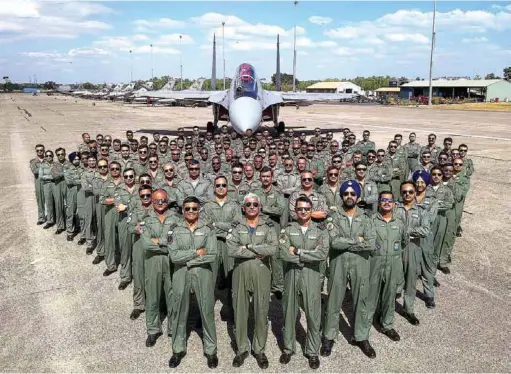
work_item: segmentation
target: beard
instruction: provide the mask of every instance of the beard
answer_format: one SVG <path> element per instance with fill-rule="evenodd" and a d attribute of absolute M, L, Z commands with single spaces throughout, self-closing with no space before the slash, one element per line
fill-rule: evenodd
<path fill-rule="evenodd" d="M 354 208 L 352 207 L 356 206 L 356 201 L 352 198 L 351 197 L 344 200 L 343 199 L 343 203 L 346 208 Z"/>

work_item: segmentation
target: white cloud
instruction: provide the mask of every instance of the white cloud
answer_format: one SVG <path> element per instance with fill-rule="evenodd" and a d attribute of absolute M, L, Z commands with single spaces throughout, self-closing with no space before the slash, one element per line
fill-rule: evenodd
<path fill-rule="evenodd" d="M 168 18 L 162 18 L 155 20 L 144 20 L 142 19 L 136 20 L 132 23 L 136 26 L 134 31 L 141 32 L 155 32 L 160 29 L 169 28 L 181 28 L 186 26 L 185 22 Z"/>
<path fill-rule="evenodd" d="M 475 43 L 485 43 L 489 41 L 486 37 L 475 37 L 473 38 L 463 38 L 462 41 L 464 43 L 472 44 Z"/>
<path fill-rule="evenodd" d="M 384 35 L 387 40 L 394 42 L 401 42 L 422 43 L 428 43 L 429 39 L 425 36 L 419 33 L 413 33 L 409 34 L 403 33 L 392 33 Z"/>
<path fill-rule="evenodd" d="M 25 18 L 26 17 L 39 17 L 39 6 L 36 1 L 22 0 L 0 0 L 0 16 L 19 17 Z"/>
<path fill-rule="evenodd" d="M 99 48 L 75 48 L 77 49 L 72 49 L 67 53 L 71 56 L 81 56 L 100 55 L 110 55 L 113 53 L 112 52 Z"/>
<path fill-rule="evenodd" d="M 62 1 L 58 3 L 50 2 L 22 0 L 0 0 L 0 32 L 10 33 L 9 38 L 13 42 L 29 38 L 50 38 L 71 39 L 83 34 L 92 34 L 111 29 L 111 26 L 107 23 L 86 18 L 91 15 L 113 13 L 111 9 L 99 4 L 84 2 L 74 2 Z"/>
<path fill-rule="evenodd" d="M 225 22 L 225 25 L 229 27 L 247 25 L 247 22 L 243 21 L 243 20 L 236 16 L 228 15 L 223 15 L 219 13 L 206 13 L 201 16 L 197 17 L 192 17 L 190 20 L 194 23 L 200 26 L 207 27 L 221 27 L 222 22 Z"/>
<path fill-rule="evenodd" d="M 165 47 L 163 47 L 153 46 L 152 51 L 152 53 L 157 54 L 179 54 L 180 52 L 179 50 L 171 48 Z M 151 53 L 151 47 L 148 45 L 145 45 L 141 46 L 135 46 L 129 49 L 134 53 L 137 54 L 147 54 Z"/>
<path fill-rule="evenodd" d="M 175 33 L 177 34 L 171 34 L 161 35 L 158 40 L 157 40 L 152 44 L 157 45 L 168 45 L 172 44 L 177 45 L 181 44 L 184 45 L 194 44 L 195 42 L 193 38 L 189 35 L 185 34 L 179 34 Z"/>
<path fill-rule="evenodd" d="M 332 53 L 339 56 L 356 57 L 357 55 L 374 54 L 374 49 L 370 48 L 351 48 L 341 47 L 332 51 Z"/>
<path fill-rule="evenodd" d="M 145 35 L 141 34 L 137 34 L 132 37 L 132 39 L 135 41 L 146 41 L 150 39 Z"/>
<path fill-rule="evenodd" d="M 21 55 L 31 58 L 53 58 L 60 57 L 63 55 L 57 52 L 22 52 Z"/>
<path fill-rule="evenodd" d="M 332 18 L 328 17 L 318 16 L 312 16 L 308 18 L 309 22 L 320 25 L 332 23 Z"/>

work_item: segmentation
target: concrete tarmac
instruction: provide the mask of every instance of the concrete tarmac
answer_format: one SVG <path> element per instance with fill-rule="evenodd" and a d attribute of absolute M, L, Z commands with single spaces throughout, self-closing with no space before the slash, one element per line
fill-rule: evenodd
<path fill-rule="evenodd" d="M 168 372 L 171 346 L 168 336 L 161 337 L 153 348 L 145 348 L 146 331 L 144 314 L 136 322 L 129 319 L 132 306 L 132 284 L 125 291 L 118 291 L 119 274 L 103 277 L 104 263 L 94 266 L 82 247 L 66 241 L 65 233 L 55 236 L 55 229 L 45 230 L 36 225 L 37 216 L 32 174 L 29 168 L 29 160 L 35 156 L 34 145 L 41 143 L 54 150 L 59 146 L 65 147 L 68 153 L 76 149 L 82 132 L 110 134 L 115 138 L 125 138 L 126 129 L 176 129 L 181 126 L 203 126 L 212 117 L 210 108 L 157 108 L 100 102 L 57 97 L 0 94 L 1 163 L 0 230 L 0 372 Z M 509 113 L 446 111 L 431 109 L 341 105 L 314 105 L 298 109 L 282 108 L 281 117 L 289 126 L 329 129 L 348 127 L 360 137 L 364 129 L 370 130 L 378 148 L 384 148 L 395 133 L 402 133 L 406 143 L 409 132 L 416 131 L 419 144 L 425 144 L 429 132 L 436 132 L 440 144 L 445 136 L 453 136 L 454 144 L 467 143 L 475 169 L 462 223 L 464 236 L 456 239 L 450 275 L 437 274 L 441 286 L 437 290 L 437 308 L 429 311 L 420 300 L 416 300 L 416 313 L 421 325 L 412 327 L 402 316 L 396 315 L 396 328 L 402 339 L 397 344 L 373 329 L 370 340 L 378 356 L 373 360 L 366 358 L 358 348 L 350 345 L 351 331 L 346 315 L 351 316 L 349 299 L 345 302 L 339 337 L 329 358 L 321 358 L 321 372 L 510 372 L 510 283 L 511 201 L 507 195 L 511 186 L 511 118 Z M 301 315 L 298 339 L 298 352 L 287 366 L 279 364 L 283 319 L 281 303 L 272 299 L 266 352 L 270 362 L 268 372 L 310 372 L 300 346 L 304 341 L 305 318 Z M 239 372 L 260 371 L 254 359 L 249 357 L 241 369 L 233 369 L 232 329 L 219 316 L 225 294 L 220 292 L 216 307 L 219 364 L 217 372 Z M 187 353 L 178 370 L 198 372 L 208 371 L 199 332 L 193 330 L 194 322 L 190 319 L 191 330 Z"/>

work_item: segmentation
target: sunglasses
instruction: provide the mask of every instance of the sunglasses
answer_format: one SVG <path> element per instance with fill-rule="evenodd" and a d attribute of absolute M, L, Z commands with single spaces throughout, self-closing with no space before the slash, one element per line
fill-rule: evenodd
<path fill-rule="evenodd" d="M 340 174 L 336 173 L 328 173 L 328 176 L 333 177 L 331 176 L 336 176 L 336 177 Z"/>
<path fill-rule="evenodd" d="M 157 149 L 157 147 L 150 147 L 150 150 L 156 151 Z"/>
<path fill-rule="evenodd" d="M 242 174 L 242 171 L 232 171 L 232 174 Z"/>
<path fill-rule="evenodd" d="M 251 207 L 255 207 L 255 208 L 259 207 L 259 203 L 257 202 L 248 202 L 243 205 L 248 208 Z"/>
<path fill-rule="evenodd" d="M 124 175 L 124 177 L 123 175 L 124 179 L 134 179 L 134 175 L 132 174 L 128 175 Z"/>
<path fill-rule="evenodd" d="M 389 149 L 395 149 L 398 147 L 396 146 L 389 146 Z"/>
<path fill-rule="evenodd" d="M 139 154 L 147 154 L 147 151 L 139 151 Z"/>
<path fill-rule="evenodd" d="M 380 197 L 379 202 L 386 203 L 393 203 L 394 201 L 394 199 L 390 198 L 381 198 Z"/>
<path fill-rule="evenodd" d="M 168 172 L 172 172 L 175 170 L 172 168 L 166 168 L 168 169 L 164 169 L 165 174 L 166 173 Z"/>
<path fill-rule="evenodd" d="M 314 179 L 310 178 L 302 178 L 301 181 L 304 182 L 310 182 Z"/>
<path fill-rule="evenodd" d="M 348 192 L 344 192 L 343 195 L 344 196 L 348 197 L 347 196 L 355 197 L 358 195 L 354 192 L 352 192 L 346 191 Z"/>
<path fill-rule="evenodd" d="M 150 164 L 156 164 L 159 162 L 154 160 L 153 161 L 149 161 Z"/>
<path fill-rule="evenodd" d="M 382 154 L 378 154 L 377 157 L 383 157 L 386 155 Z"/>
<path fill-rule="evenodd" d="M 372 159 L 376 158 L 376 156 L 367 156 L 368 159 Z"/>
<path fill-rule="evenodd" d="M 53 154 L 46 154 L 45 157 L 53 157 Z"/>
<path fill-rule="evenodd" d="M 106 165 L 98 165 L 98 169 L 108 169 L 108 166 Z"/>
<path fill-rule="evenodd" d="M 151 180 L 149 179 L 141 179 L 140 182 L 140 184 L 144 185 L 145 184 L 151 184 Z"/>
<path fill-rule="evenodd" d="M 463 163 L 454 163 L 455 166 L 463 166 Z"/>
<path fill-rule="evenodd" d="M 442 173 L 433 173 L 430 175 L 435 176 L 442 176 Z"/>
<path fill-rule="evenodd" d="M 105 152 L 109 150 L 108 148 L 101 148 L 100 150 L 103 152 Z"/>
<path fill-rule="evenodd" d="M 227 184 L 216 184 L 215 187 L 218 188 L 223 188 L 227 187 Z"/>
<path fill-rule="evenodd" d="M 365 171 L 368 169 L 366 168 L 356 168 L 356 171 Z"/>
<path fill-rule="evenodd" d="M 120 171 L 120 168 L 110 168 L 110 171 Z"/>
<path fill-rule="evenodd" d="M 59 156 L 63 156 L 66 154 L 64 153 L 58 153 L 55 155 Z"/>
<path fill-rule="evenodd" d="M 169 201 L 166 199 L 153 199 L 153 203 L 156 204 L 160 205 L 161 204 L 165 204 Z"/>
<path fill-rule="evenodd" d="M 285 166 L 293 166 L 293 164 L 291 163 L 286 163 Z"/>
<path fill-rule="evenodd" d="M 186 207 L 183 209 L 187 212 L 198 212 L 199 208 L 197 207 Z"/>
<path fill-rule="evenodd" d="M 333 160 L 332 163 L 342 163 L 342 160 Z"/>
<path fill-rule="evenodd" d="M 301 207 L 297 207 L 294 209 L 298 212 L 310 212 L 311 210 L 311 208 Z"/>
<path fill-rule="evenodd" d="M 423 156 L 423 158 L 427 159 L 431 158 L 431 156 Z"/>
<path fill-rule="evenodd" d="M 415 191 L 413 190 L 405 190 L 401 191 L 402 196 L 403 195 L 410 194 L 410 195 L 415 193 Z"/>
<path fill-rule="evenodd" d="M 198 171 L 201 169 L 196 167 L 191 168 L 193 167 L 189 168 L 189 171 Z"/>
<path fill-rule="evenodd" d="M 141 194 L 139 195 L 141 199 L 146 199 L 151 198 L 152 195 L 150 193 L 148 194 Z"/>
<path fill-rule="evenodd" d="M 222 163 L 219 162 L 212 162 L 213 165 L 218 165 Z"/>

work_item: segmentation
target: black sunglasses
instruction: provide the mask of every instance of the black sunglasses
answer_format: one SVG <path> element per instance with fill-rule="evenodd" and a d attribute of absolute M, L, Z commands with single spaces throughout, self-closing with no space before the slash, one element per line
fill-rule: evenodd
<path fill-rule="evenodd" d="M 310 178 L 302 178 L 301 181 L 304 182 L 310 182 L 314 179 Z"/>
<path fill-rule="evenodd" d="M 148 193 L 150 194 L 140 194 L 140 198 L 143 199 L 151 198 L 152 194 Z"/>
<path fill-rule="evenodd" d="M 120 171 L 120 168 L 110 168 L 110 171 Z"/>
<path fill-rule="evenodd" d="M 218 188 L 223 187 L 223 188 L 227 187 L 227 184 L 223 183 L 225 184 L 216 184 L 215 187 Z"/>
<path fill-rule="evenodd" d="M 197 207 L 186 207 L 183 209 L 187 212 L 191 212 L 190 211 L 194 212 L 198 212 L 199 208 Z"/>
<path fill-rule="evenodd" d="M 299 212 L 307 212 L 311 211 L 311 208 L 301 207 L 296 207 L 295 210 Z"/>
<path fill-rule="evenodd" d="M 259 207 L 259 203 L 257 202 L 248 202 L 243 205 L 248 208 L 251 207 L 255 207 L 255 208 Z"/>

